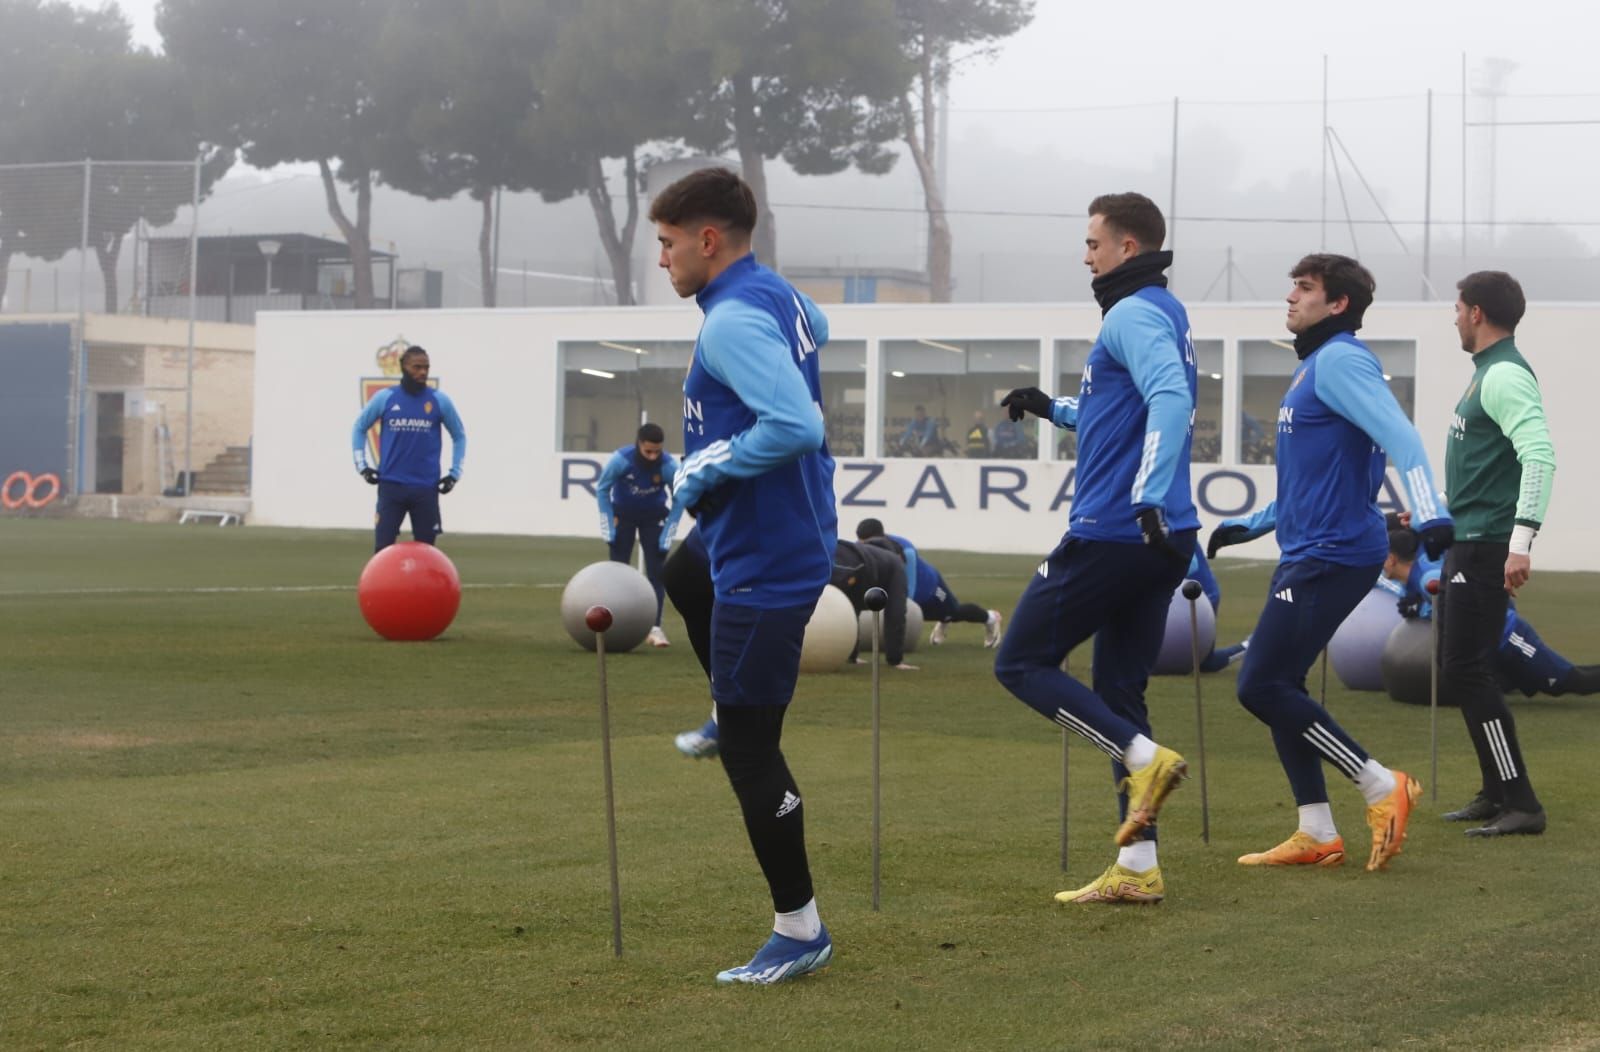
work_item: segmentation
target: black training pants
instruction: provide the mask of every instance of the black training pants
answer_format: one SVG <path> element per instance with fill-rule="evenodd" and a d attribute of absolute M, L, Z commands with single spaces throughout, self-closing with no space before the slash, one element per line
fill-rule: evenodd
<path fill-rule="evenodd" d="M 1509 599 L 1504 589 L 1504 569 L 1509 549 L 1506 542 L 1457 542 L 1447 553 L 1441 577 L 1442 589 L 1438 608 L 1440 649 L 1439 693 L 1459 705 L 1480 764 L 1483 794 L 1496 804 L 1531 813 L 1541 809 L 1523 762 L 1512 716 L 1499 687 L 1495 667 Z"/>

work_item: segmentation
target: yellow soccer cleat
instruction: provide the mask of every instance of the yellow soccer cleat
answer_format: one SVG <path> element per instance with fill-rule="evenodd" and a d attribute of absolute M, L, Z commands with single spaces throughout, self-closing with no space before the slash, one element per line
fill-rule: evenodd
<path fill-rule="evenodd" d="M 1164 897 L 1164 883 L 1158 866 L 1139 872 L 1127 869 L 1113 862 L 1098 878 L 1081 888 L 1060 892 L 1054 896 L 1055 901 L 1064 904 L 1103 903 L 1111 904 L 1118 903 L 1149 904 L 1159 903 Z"/>
<path fill-rule="evenodd" d="M 1186 776 L 1187 764 L 1176 751 L 1158 745 L 1155 758 L 1141 770 L 1129 774 L 1121 784 L 1128 797 L 1126 817 L 1114 835 L 1114 843 L 1120 847 L 1132 843 L 1146 827 L 1154 822 L 1164 800 Z"/>
<path fill-rule="evenodd" d="M 1400 770 L 1393 770 L 1396 787 L 1382 802 L 1368 807 L 1366 814 L 1367 823 L 1372 830 L 1372 851 L 1366 867 L 1367 871 L 1375 871 L 1386 868 L 1389 860 L 1401 853 L 1407 834 L 1407 825 L 1414 803 L 1420 798 L 1422 787 L 1418 781 Z"/>
<path fill-rule="evenodd" d="M 1237 860 L 1240 864 L 1248 866 L 1276 866 L 1309 865 L 1332 867 L 1342 865 L 1345 859 L 1345 851 L 1342 837 L 1335 836 L 1332 840 L 1324 842 L 1318 841 L 1304 831 L 1297 831 L 1290 838 L 1267 851 L 1243 855 Z"/>

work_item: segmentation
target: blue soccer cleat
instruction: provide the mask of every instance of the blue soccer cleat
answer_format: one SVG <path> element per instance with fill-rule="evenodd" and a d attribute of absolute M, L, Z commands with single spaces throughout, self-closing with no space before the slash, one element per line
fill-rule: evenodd
<path fill-rule="evenodd" d="M 819 971 L 830 963 L 832 954 L 832 942 L 825 925 L 816 938 L 808 941 L 797 940 L 774 932 L 766 943 L 747 964 L 717 973 L 716 979 L 719 984 L 743 983 L 768 985 L 793 979 L 809 973 Z"/>
<path fill-rule="evenodd" d="M 675 738 L 675 746 L 685 756 L 696 759 L 716 757 L 719 750 L 719 729 L 715 719 L 709 719 L 700 728 L 680 733 Z"/>

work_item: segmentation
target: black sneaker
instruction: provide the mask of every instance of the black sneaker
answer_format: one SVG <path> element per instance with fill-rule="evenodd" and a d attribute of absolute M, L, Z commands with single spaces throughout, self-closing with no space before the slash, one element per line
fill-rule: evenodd
<path fill-rule="evenodd" d="M 1468 829 L 1465 834 L 1470 837 L 1495 837 L 1511 835 L 1538 835 L 1545 831 L 1547 823 L 1546 814 L 1542 809 L 1536 812 L 1526 812 L 1508 809 L 1503 811 L 1492 821 L 1481 827 Z"/>
<path fill-rule="evenodd" d="M 1490 800 L 1481 791 L 1466 805 L 1460 809 L 1443 813 L 1442 818 L 1447 821 L 1459 822 L 1463 821 L 1486 822 L 1493 820 L 1502 810 L 1502 806 Z"/>

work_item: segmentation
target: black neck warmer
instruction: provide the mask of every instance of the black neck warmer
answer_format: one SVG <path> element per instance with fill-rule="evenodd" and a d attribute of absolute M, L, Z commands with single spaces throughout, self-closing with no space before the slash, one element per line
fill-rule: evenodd
<path fill-rule="evenodd" d="M 1103 317 L 1115 303 L 1145 287 L 1155 286 L 1166 287 L 1168 282 L 1163 272 L 1172 265 L 1173 257 L 1171 251 L 1157 251 L 1140 254 L 1127 260 L 1112 270 L 1093 279 L 1091 286 L 1095 298 L 1102 310 Z"/>
<path fill-rule="evenodd" d="M 1294 348 L 1299 360 L 1303 360 L 1337 334 L 1342 333 L 1355 333 L 1360 327 L 1361 321 L 1351 317 L 1347 312 L 1337 314 L 1330 314 L 1294 337 Z"/>

